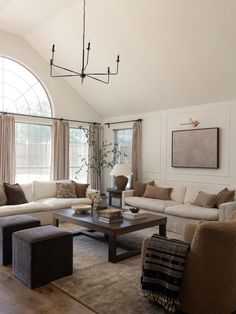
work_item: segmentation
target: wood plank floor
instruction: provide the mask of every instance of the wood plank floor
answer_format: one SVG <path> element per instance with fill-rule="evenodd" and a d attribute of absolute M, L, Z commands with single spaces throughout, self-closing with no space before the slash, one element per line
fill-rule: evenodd
<path fill-rule="evenodd" d="M 50 284 L 44 286 L 36 289 L 31 289 L 26 286 L 17 279 L 11 274 L 11 266 L 8 267 L 0 266 L 0 314 L 55 314 L 59 313 L 64 314 L 94 314 L 94 312 Z"/>

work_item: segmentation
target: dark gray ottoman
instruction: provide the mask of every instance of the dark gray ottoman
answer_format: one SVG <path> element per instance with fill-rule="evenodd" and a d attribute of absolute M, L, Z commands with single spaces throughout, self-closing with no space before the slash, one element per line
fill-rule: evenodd
<path fill-rule="evenodd" d="M 73 238 L 72 234 L 54 226 L 44 226 L 21 231 L 13 233 L 13 253 L 12 266 L 13 274 L 31 288 L 35 288 L 48 283 L 52 281 L 72 274 L 73 270 Z"/>
<path fill-rule="evenodd" d="M 34 227 L 36 227 L 40 226 L 40 221 L 31 217 L 32 216 L 26 215 L 16 215 L 12 216 L 0 217 L 0 263 L 3 265 L 7 265 L 12 263 L 12 234 L 17 231 Z"/>

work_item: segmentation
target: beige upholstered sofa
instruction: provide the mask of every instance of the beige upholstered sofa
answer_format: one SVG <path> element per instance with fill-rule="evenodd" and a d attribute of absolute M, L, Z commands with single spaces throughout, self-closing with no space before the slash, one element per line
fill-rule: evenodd
<path fill-rule="evenodd" d="M 58 209 L 68 208 L 74 204 L 91 204 L 91 201 L 88 197 L 88 193 L 96 190 L 87 189 L 85 198 L 56 198 L 56 181 L 33 181 L 32 183 L 26 184 L 20 184 L 25 194 L 28 203 L 17 205 L 5 205 L 0 207 L 0 217 L 12 215 L 23 214 L 28 214 L 33 217 L 40 219 L 42 224 L 48 224 L 52 223 L 52 212 Z M 58 182 L 71 183 L 71 180 L 58 181 Z"/>
<path fill-rule="evenodd" d="M 192 205 L 200 191 L 211 194 L 218 194 L 225 186 L 189 184 L 161 185 L 157 183 L 158 186 L 165 187 L 169 187 L 173 188 L 171 195 L 171 200 L 164 200 L 140 197 L 134 197 L 134 190 L 123 191 L 122 196 L 122 208 L 128 209 L 131 207 L 138 207 L 141 209 L 167 217 L 167 230 L 182 234 L 184 231 L 185 224 L 190 223 L 197 223 L 202 220 L 213 221 L 224 220 L 228 219 L 232 211 L 236 209 L 236 201 L 225 203 L 220 205 L 219 208 L 208 208 Z"/>

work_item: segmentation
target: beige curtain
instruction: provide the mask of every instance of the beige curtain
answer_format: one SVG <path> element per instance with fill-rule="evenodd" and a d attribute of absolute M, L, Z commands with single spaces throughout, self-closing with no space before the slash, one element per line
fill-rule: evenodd
<path fill-rule="evenodd" d="M 68 179 L 69 177 L 69 123 L 64 121 L 56 120 L 57 121 L 53 121 L 52 144 L 52 164 L 51 179 L 55 180 L 59 180 Z"/>
<path fill-rule="evenodd" d="M 142 122 L 140 121 L 135 121 L 133 127 L 133 131 L 132 150 L 132 173 L 133 171 L 132 183 L 134 183 L 136 181 L 140 181 L 141 179 L 141 157 L 142 149 L 141 151 L 142 139 Z"/>
<path fill-rule="evenodd" d="M 0 117 L 0 182 L 14 183 L 15 181 L 15 157 L 16 159 L 15 152 L 15 120 L 13 116 L 7 116 L 3 115 L 1 116 Z"/>
<path fill-rule="evenodd" d="M 90 125 L 89 128 L 89 141 L 88 154 L 89 158 L 88 177 L 88 183 L 90 183 L 90 187 L 93 189 L 101 190 L 101 177 L 96 169 L 96 164 L 95 159 L 96 161 L 99 157 L 98 153 L 101 140 L 101 127 L 102 126 L 94 124 L 96 125 Z"/>

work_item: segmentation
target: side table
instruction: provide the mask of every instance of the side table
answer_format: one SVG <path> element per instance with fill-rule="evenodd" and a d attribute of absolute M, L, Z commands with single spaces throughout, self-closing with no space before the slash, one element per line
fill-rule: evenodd
<path fill-rule="evenodd" d="M 109 195 L 109 206 L 112 206 L 112 198 L 120 199 L 120 207 L 122 207 L 122 190 L 118 190 L 115 188 L 108 188 L 107 191 Z"/>

